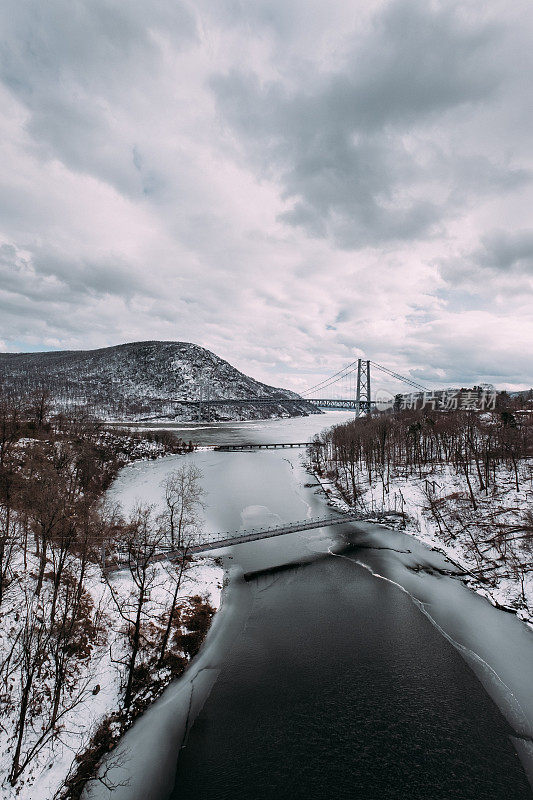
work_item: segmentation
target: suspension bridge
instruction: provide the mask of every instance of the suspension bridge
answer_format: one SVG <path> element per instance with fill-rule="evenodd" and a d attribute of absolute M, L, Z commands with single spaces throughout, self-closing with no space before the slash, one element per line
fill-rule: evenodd
<path fill-rule="evenodd" d="M 255 405 L 262 404 L 277 406 L 305 404 L 327 409 L 336 409 L 353 411 L 356 416 L 371 414 L 376 407 L 376 399 L 372 397 L 372 389 L 371 376 L 376 372 L 389 381 L 393 380 L 409 388 L 411 392 L 429 392 L 426 387 L 409 377 L 404 376 L 374 361 L 358 358 L 337 372 L 297 395 L 292 396 L 275 394 L 252 397 L 243 397 L 211 398 L 209 391 L 205 392 L 203 386 L 199 386 L 199 396 L 195 399 L 168 399 L 164 402 L 196 407 L 199 418 L 203 416 L 203 410 L 210 417 L 210 407 Z"/>
<path fill-rule="evenodd" d="M 333 516 L 312 518 L 286 523 L 276 526 L 239 531 L 207 534 L 192 545 L 165 549 L 150 557 L 150 562 L 174 561 L 189 555 L 196 555 L 241 544 L 267 539 L 298 532 L 303 532 L 325 527 L 336 527 L 344 524 L 368 520 L 369 516 L 367 512 L 343 512 L 339 511 Z M 102 552 L 102 569 L 105 575 L 119 571 L 132 563 L 141 563 L 132 560 L 128 553 L 120 551 L 112 555 L 107 556 Z M 390 512 L 372 512 L 372 521 L 388 521 L 397 514 Z"/>
<path fill-rule="evenodd" d="M 254 529 L 229 533 L 219 533 L 208 536 L 202 541 L 189 548 L 188 552 L 195 554 L 230 546 L 236 545 L 303 531 L 307 531 L 323 527 L 337 526 L 345 523 L 360 521 L 364 515 L 360 513 L 344 513 L 340 512 L 334 516 L 301 520 L 273 527 Z M 181 556 L 181 550 L 166 557 L 171 558 Z"/>
<path fill-rule="evenodd" d="M 307 531 L 324 527 L 333 527 L 348 523 L 368 521 L 390 523 L 391 519 L 399 519 L 403 517 L 402 513 L 395 511 L 373 511 L 370 515 L 368 511 L 348 512 L 338 511 L 335 516 L 313 518 L 289 523 L 279 526 L 241 531 L 211 534 L 202 541 L 188 548 L 187 552 L 191 554 L 197 554 L 221 548 L 299 532 Z M 183 556 L 183 549 L 168 552 L 161 557 L 171 560 Z"/>
<path fill-rule="evenodd" d="M 357 416 L 364 414 L 369 414 L 376 408 L 376 401 L 372 394 L 371 373 L 378 372 L 388 380 L 392 380 L 419 392 L 428 392 L 427 387 L 376 362 L 359 358 L 337 372 L 301 393 L 302 398 L 319 407 L 353 410 Z"/>

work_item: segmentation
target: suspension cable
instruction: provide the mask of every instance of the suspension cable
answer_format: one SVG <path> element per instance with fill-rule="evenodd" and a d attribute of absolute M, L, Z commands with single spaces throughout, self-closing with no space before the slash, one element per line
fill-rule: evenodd
<path fill-rule="evenodd" d="M 314 391 L 318 390 L 320 391 L 339 381 L 356 371 L 358 363 L 358 359 L 337 372 L 301 393 L 301 396 L 304 397 Z M 374 361 L 370 361 L 370 364 L 377 369 L 400 381 L 404 382 L 410 386 L 422 391 L 428 392 L 428 388 L 420 384 L 410 378 L 401 375 Z"/>
<path fill-rule="evenodd" d="M 426 392 L 428 391 L 427 387 L 417 383 L 411 379 L 394 372 L 383 366 L 375 362 L 371 361 L 371 365 L 393 377 L 411 386 Z"/>
<path fill-rule="evenodd" d="M 357 369 L 357 362 L 354 362 L 343 369 L 321 382 L 321 383 L 314 386 L 302 393 L 302 396 L 309 395 L 312 391 L 324 389 L 333 384 L 338 382 L 348 375 L 356 371 Z M 353 365 L 351 364 L 356 364 L 352 369 L 348 369 Z"/>
<path fill-rule="evenodd" d="M 326 388 L 321 385 L 326 383 L 329 385 L 333 378 L 339 376 L 355 364 L 357 366 L 357 360 L 356 360 L 332 375 L 324 379 L 301 394 L 303 395 L 308 394 L 316 389 L 321 388 Z"/>

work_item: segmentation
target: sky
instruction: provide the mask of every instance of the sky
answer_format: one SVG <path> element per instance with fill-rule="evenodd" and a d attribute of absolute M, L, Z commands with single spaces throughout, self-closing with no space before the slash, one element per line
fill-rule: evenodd
<path fill-rule="evenodd" d="M 0 16 L 0 351 L 85 349 L 141 340 L 178 340 L 199 343 L 259 380 L 301 391 L 359 357 L 369 358 L 432 388 L 490 382 L 501 388 L 525 388 L 533 385 L 533 124 L 533 8 L 530 2 L 402 0 L 151 0 L 136 3 L 114 0 L 2 0 Z"/>

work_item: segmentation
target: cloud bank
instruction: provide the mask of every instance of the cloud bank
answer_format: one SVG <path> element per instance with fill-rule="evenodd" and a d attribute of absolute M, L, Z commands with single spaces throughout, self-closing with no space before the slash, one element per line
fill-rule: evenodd
<path fill-rule="evenodd" d="M 488 381 L 511 388 L 533 384 L 533 267 L 531 105 L 533 11 L 529 3 L 392 0 L 355 4 L 338 0 L 259 0 L 253 3 L 158 0 L 129 5 L 110 0 L 4 1 L 1 8 L 0 93 L 0 340 L 3 349 L 88 348 L 141 339 L 176 339 L 201 343 L 261 380 L 300 390 L 362 355 L 434 386 Z"/>

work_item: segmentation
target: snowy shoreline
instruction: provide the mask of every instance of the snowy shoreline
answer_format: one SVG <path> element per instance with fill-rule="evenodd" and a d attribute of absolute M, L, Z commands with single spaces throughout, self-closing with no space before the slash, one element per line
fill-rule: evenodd
<path fill-rule="evenodd" d="M 416 480 L 408 478 L 401 482 L 392 486 L 392 490 L 400 491 L 402 496 L 402 514 L 396 511 L 390 511 L 388 519 L 377 519 L 375 514 L 379 513 L 387 516 L 387 512 L 376 499 L 378 486 L 368 487 L 362 497 L 362 501 L 371 501 L 373 509 L 363 521 L 367 523 L 376 524 L 410 535 L 430 549 L 443 555 L 459 572 L 450 572 L 452 576 L 459 578 L 469 589 L 485 598 L 494 607 L 515 615 L 533 632 L 533 605 L 526 608 L 516 606 L 515 598 L 518 592 L 517 582 L 509 580 L 495 587 L 488 587 L 485 581 L 479 579 L 472 570 L 476 567 L 465 555 L 460 542 L 446 544 L 439 539 L 436 527 L 424 513 L 426 509 L 421 501 L 421 492 Z M 345 501 L 339 488 L 334 481 L 319 475 L 311 465 L 307 465 L 307 470 L 317 481 L 324 493 L 328 505 L 342 512 L 354 511 L 354 507 Z M 401 517 L 402 525 L 396 524 Z"/>
<path fill-rule="evenodd" d="M 116 569 L 108 577 L 108 583 L 103 579 L 101 565 L 95 563 L 87 566 L 87 591 L 101 620 L 102 631 L 88 659 L 80 661 L 78 678 L 79 698 L 72 710 L 63 717 L 58 735 L 50 740 L 14 787 L 9 783 L 7 766 L 10 730 L 16 722 L 4 725 L 0 731 L 0 747 L 6 767 L 0 780 L 0 800 L 11 800 L 15 796 L 20 800 L 57 800 L 65 796 L 65 781 L 76 767 L 78 757 L 90 750 L 93 736 L 107 717 L 112 719 L 113 750 L 131 727 L 153 704 L 169 685 L 188 673 L 194 656 L 181 673 L 166 669 L 154 679 L 153 685 L 147 687 L 144 696 L 147 705 L 129 719 L 124 718 L 121 709 L 121 701 L 123 694 L 122 677 L 116 663 L 123 656 L 124 642 L 120 631 L 123 621 L 112 599 L 111 588 L 125 595 L 134 587 L 130 576 L 126 569 Z M 199 596 L 217 613 L 221 604 L 221 597 L 225 572 L 213 557 L 197 556 L 192 561 L 184 577 L 180 601 L 186 605 Z M 158 442 L 141 441 L 125 455 L 125 463 L 122 468 L 140 465 L 176 455 Z M 169 590 L 166 586 L 169 563 L 164 561 L 154 565 L 157 575 L 147 608 L 155 614 Z M 9 652 L 12 631 L 16 629 L 18 609 L 15 602 L 11 609 L 3 613 L 0 635 L 0 653 Z M 38 569 L 38 559 L 29 552 L 26 567 L 21 563 L 14 566 L 22 574 L 26 574 L 30 583 Z M 210 623 L 200 644 L 212 628 Z M 43 600 L 49 587 L 44 583 Z M 33 593 L 33 584 L 28 589 Z"/>
<path fill-rule="evenodd" d="M 111 600 L 108 586 L 100 581 L 99 571 L 96 567 L 89 587 L 96 605 L 104 609 L 109 636 L 101 645 L 91 659 L 85 674 L 80 675 L 80 682 L 86 683 L 86 696 L 71 715 L 64 720 L 64 735 L 52 742 L 16 789 L 18 800 L 29 800 L 58 798 L 62 796 L 62 787 L 77 754 L 83 752 L 90 743 L 91 737 L 104 718 L 119 714 L 122 692 L 121 677 L 113 662 L 120 654 L 119 636 L 113 632 L 118 628 L 119 618 Z M 189 571 L 183 593 L 187 597 L 199 595 L 206 597 L 218 615 L 225 571 L 211 558 L 197 558 Z M 153 704 L 168 686 L 188 673 L 192 660 L 179 676 L 168 672 L 167 680 L 159 683 L 146 708 L 121 728 L 117 719 L 115 727 L 114 747 Z M 5 781 L 0 788 L 0 800 L 11 800 L 16 790 Z M 128 580 L 123 572 L 117 572 L 113 578 L 113 584 L 123 584 Z M 158 564 L 160 571 L 164 573 L 164 564 Z M 154 606 L 158 598 L 155 594 L 152 599 Z M 80 719 L 84 720 L 82 728 L 79 723 Z M 205 635 L 210 631 L 213 619 Z"/>

